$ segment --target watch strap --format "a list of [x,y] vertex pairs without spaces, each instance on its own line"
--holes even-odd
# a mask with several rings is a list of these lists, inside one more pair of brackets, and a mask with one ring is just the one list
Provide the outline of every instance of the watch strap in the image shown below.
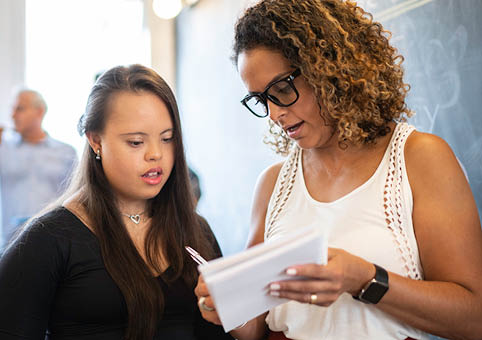
[[376,270],[375,277],[374,279],[378,282],[384,283],[388,285],[388,275],[387,271],[383,268],[375,264],[374,265]]

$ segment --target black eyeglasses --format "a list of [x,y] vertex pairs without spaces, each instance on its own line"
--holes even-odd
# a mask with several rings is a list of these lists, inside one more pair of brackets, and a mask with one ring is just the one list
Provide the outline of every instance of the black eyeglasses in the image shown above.
[[269,84],[263,92],[259,93],[253,93],[249,94],[241,100],[241,103],[252,113],[256,116],[262,118],[268,116],[269,113],[268,108],[268,100],[277,105],[277,106],[286,107],[294,104],[299,99],[299,94],[293,82],[295,78],[301,74],[301,70],[296,69],[293,73],[286,77]]

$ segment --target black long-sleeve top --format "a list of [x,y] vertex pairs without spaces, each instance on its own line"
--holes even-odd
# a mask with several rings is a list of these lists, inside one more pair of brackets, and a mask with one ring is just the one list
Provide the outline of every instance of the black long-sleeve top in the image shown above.
[[[58,340],[119,340],[123,338],[127,323],[127,308],[123,295],[106,270],[102,258],[98,241],[94,234],[74,215],[67,209],[60,207],[32,222],[6,251],[0,261],[0,339],[5,340],[35,339]],[[207,339],[233,339],[219,326],[213,325],[202,318],[198,309],[193,287],[189,287],[180,279],[168,285],[166,278],[172,273],[168,268],[158,279],[165,297],[165,306],[154,340],[167,339],[192,340]]]

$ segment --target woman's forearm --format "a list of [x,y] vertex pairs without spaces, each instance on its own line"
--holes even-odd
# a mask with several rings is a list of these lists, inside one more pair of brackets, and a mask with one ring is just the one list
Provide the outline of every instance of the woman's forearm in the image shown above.
[[417,281],[409,279],[390,273],[390,289],[378,305],[380,309],[392,315],[402,321],[414,327],[425,331],[434,334],[452,339],[482,339],[482,299],[474,292],[458,284],[450,282],[422,281]]

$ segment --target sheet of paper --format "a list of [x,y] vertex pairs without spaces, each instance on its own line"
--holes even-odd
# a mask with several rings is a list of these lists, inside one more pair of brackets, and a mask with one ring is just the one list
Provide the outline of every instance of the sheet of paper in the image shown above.
[[284,274],[286,267],[298,264],[315,263],[322,264],[327,262],[327,239],[318,228],[310,227],[271,242],[261,244],[234,255],[228,257],[216,259],[198,267],[201,272],[212,296],[217,310],[226,332],[280,304],[289,301],[268,295],[268,286],[272,281],[285,280],[294,278]]

